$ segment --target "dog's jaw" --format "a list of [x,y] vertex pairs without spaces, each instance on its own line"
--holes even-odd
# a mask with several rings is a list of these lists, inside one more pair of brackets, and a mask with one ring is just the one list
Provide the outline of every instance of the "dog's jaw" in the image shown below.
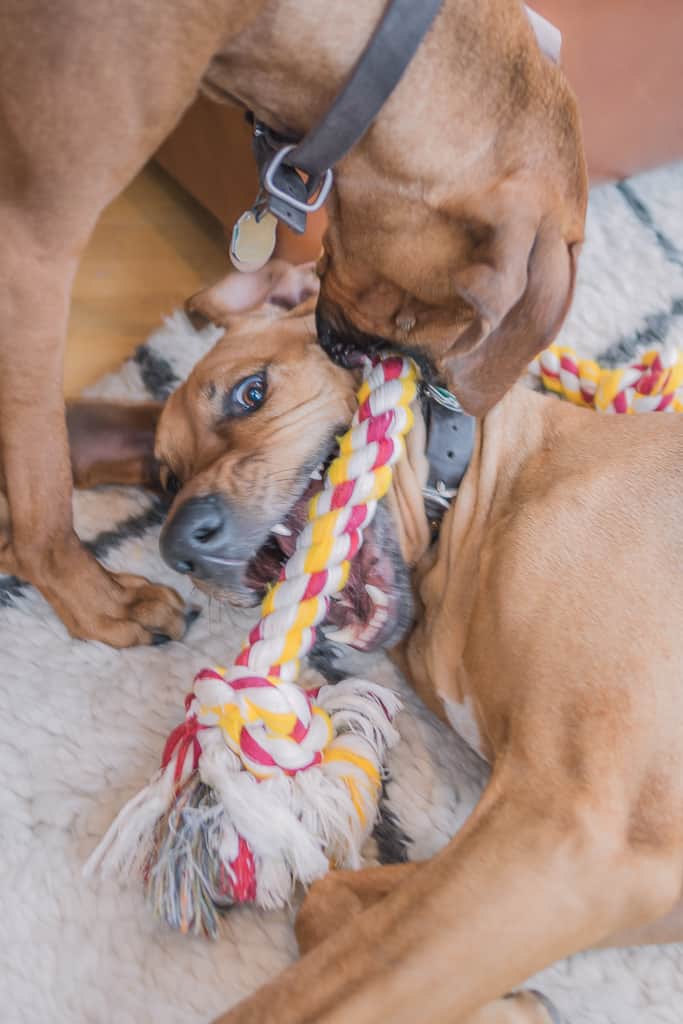
[[[364,651],[393,646],[401,640],[412,619],[412,599],[408,568],[402,556],[395,522],[388,509],[380,506],[373,522],[364,532],[363,546],[352,563],[348,582],[343,591],[331,600],[328,615],[322,630],[327,639],[336,645],[345,645]],[[322,475],[319,471],[300,499],[270,534],[267,542],[245,568],[244,581],[256,601],[278,576],[284,561],[294,553],[298,536],[306,524],[308,503],[322,487]],[[225,593],[225,597],[232,603],[234,595]]]

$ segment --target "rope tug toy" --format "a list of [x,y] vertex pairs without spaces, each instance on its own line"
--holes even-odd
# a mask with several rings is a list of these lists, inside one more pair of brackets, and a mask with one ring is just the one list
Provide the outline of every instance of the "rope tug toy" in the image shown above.
[[404,453],[404,437],[414,422],[410,406],[416,395],[417,370],[412,360],[391,355],[367,364],[351,428],[339,441],[339,454],[328,468],[323,490],[310,500],[307,525],[297,539],[296,549],[262,603],[261,615],[232,667],[200,670],[185,703],[186,718],[168,737],[158,774],[124,807],[86,865],[86,874],[101,870],[141,870],[154,911],[170,925],[184,932],[218,934],[218,910],[238,902],[253,901],[266,909],[286,904],[297,881],[307,884],[327,872],[330,864],[360,866],[360,848],[375,821],[385,750],[398,739],[391,722],[401,704],[390,690],[365,680],[349,679],[336,685],[304,690],[297,683],[301,660],[315,643],[316,627],[326,616],[330,598],[345,587],[351,560],[362,545],[363,533],[392,482],[392,466]]
[[683,354],[673,347],[653,348],[644,352],[628,365],[611,369],[602,367],[593,359],[580,359],[571,348],[554,343],[532,362],[529,370],[542,384],[544,388],[580,406],[593,408],[602,413],[635,413],[655,411],[683,412]]

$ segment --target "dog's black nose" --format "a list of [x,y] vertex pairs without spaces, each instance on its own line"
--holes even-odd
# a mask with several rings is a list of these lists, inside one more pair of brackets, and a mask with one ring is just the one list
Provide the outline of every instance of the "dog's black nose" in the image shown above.
[[[171,519],[166,524],[160,537],[160,550],[163,558],[169,566],[179,573],[204,575],[203,570],[207,559],[217,559],[226,554],[232,532],[229,509],[218,495],[208,495],[189,499],[183,503]],[[230,559],[225,556],[225,560],[229,565]]]

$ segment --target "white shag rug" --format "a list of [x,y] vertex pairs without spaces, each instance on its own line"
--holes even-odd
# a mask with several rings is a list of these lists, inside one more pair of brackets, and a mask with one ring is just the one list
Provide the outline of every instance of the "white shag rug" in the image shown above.
[[[136,885],[109,881],[83,882],[81,864],[120,807],[155,771],[166,735],[180,719],[182,701],[195,671],[204,664],[227,659],[241,637],[245,624],[207,606],[183,643],[121,652],[72,640],[41,597],[17,580],[0,577],[0,1017],[4,1024],[120,1024],[207,1022],[271,977],[296,956],[290,914],[238,909],[226,917],[223,937],[217,943],[171,934],[153,921]],[[576,300],[563,337],[585,353],[605,353],[618,361],[642,345],[683,338],[683,164],[593,192]],[[406,704],[398,723],[403,740],[390,756],[390,777],[373,852],[381,860],[426,857],[443,845],[470,812],[485,777],[482,765],[452,733],[440,726],[397,679]],[[683,1019],[683,945],[665,948],[584,954],[552,967],[534,980],[574,1024],[677,1024]],[[187,583],[162,565],[157,549],[160,512],[152,498],[132,490],[109,489],[76,496],[76,526],[107,564],[171,583],[187,595]],[[219,334],[213,328],[196,335],[181,316],[174,318],[119,372],[93,391],[108,396],[166,396]],[[371,673],[386,679],[392,670],[375,660]]]

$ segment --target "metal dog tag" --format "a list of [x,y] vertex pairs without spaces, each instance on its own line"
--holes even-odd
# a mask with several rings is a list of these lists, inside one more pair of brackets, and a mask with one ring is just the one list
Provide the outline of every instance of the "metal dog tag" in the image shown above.
[[233,228],[230,246],[230,259],[235,268],[242,272],[250,272],[258,270],[266,264],[274,251],[276,240],[277,219],[269,212],[264,212],[258,220],[253,210],[248,210],[240,216]]

